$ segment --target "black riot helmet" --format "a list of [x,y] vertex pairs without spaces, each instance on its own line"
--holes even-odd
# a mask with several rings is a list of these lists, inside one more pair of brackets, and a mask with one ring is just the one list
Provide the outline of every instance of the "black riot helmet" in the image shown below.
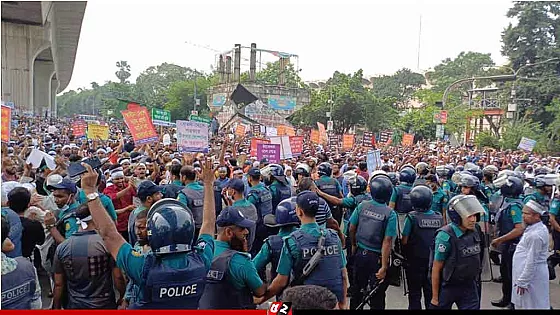
[[388,204],[390,200],[391,196],[393,192],[393,186],[389,177],[385,174],[378,173],[372,176],[369,183],[370,192],[372,199],[380,203]]
[[362,194],[367,191],[367,182],[364,177],[358,175],[355,180],[350,185],[350,191],[354,197]]
[[413,168],[405,167],[407,168],[403,168],[400,172],[399,177],[400,182],[404,182],[409,184],[413,184],[416,179],[416,173],[414,169]]
[[399,184],[399,177],[397,173],[395,172],[388,172],[387,175],[390,178],[393,185],[396,186]]
[[520,178],[513,176],[508,176],[504,184],[500,187],[500,191],[503,196],[511,198],[516,198],[523,193],[524,184],[522,180]]
[[409,194],[412,207],[415,211],[425,212],[429,210],[431,206],[432,202],[433,195],[432,190],[428,187],[424,185],[418,185],[411,190]]
[[191,251],[195,229],[195,224],[193,216],[190,210],[180,202],[174,199],[166,198],[154,203],[148,212],[147,218],[148,242],[152,250],[156,254],[164,254]]
[[322,162],[324,163],[320,163],[317,168],[317,171],[320,176],[329,176],[329,178],[332,174],[332,168],[331,164],[327,162]]

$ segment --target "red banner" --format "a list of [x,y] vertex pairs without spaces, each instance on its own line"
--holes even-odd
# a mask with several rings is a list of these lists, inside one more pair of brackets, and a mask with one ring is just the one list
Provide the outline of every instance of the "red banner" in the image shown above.
[[290,136],[289,138],[290,142],[291,150],[293,156],[297,156],[301,155],[303,151],[303,147],[304,137],[302,136]]
[[86,131],[87,125],[85,121],[81,120],[77,120],[72,123],[72,131],[74,136],[77,137],[82,137],[86,135]]
[[146,107],[139,107],[131,110],[127,110],[121,111],[123,118],[131,133],[133,137],[135,144],[138,145],[149,143],[156,141],[158,141],[159,137],[152,123],[150,114]]
[[256,157],[257,155],[257,145],[263,143],[270,143],[270,140],[259,138],[251,138],[251,148],[250,155]]
[[1,106],[1,141],[4,142],[8,142],[10,141],[11,129],[11,108],[7,106]]

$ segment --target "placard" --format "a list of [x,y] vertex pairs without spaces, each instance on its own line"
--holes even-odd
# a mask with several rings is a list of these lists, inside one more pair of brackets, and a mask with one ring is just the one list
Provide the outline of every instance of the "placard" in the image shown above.
[[241,124],[238,124],[236,128],[235,133],[238,137],[242,137],[241,138],[245,136],[246,129],[245,125]]
[[10,139],[11,131],[11,107],[1,105],[1,141],[9,143]]
[[310,138],[311,142],[315,144],[319,144],[320,142],[320,135],[318,130],[312,129],[314,130],[311,130]]
[[280,153],[281,149],[279,144],[273,144],[259,143],[261,144],[257,144],[257,156],[258,160],[262,160],[263,158],[267,159],[269,163],[276,163],[276,164],[280,163]]
[[85,121],[81,120],[77,120],[72,123],[72,131],[74,136],[77,137],[82,137],[86,135],[87,124]]
[[208,153],[208,126],[206,123],[191,121],[176,120],[177,130],[177,141],[178,149],[179,153],[192,152],[199,152]]
[[270,140],[259,138],[251,138],[251,148],[250,155],[256,157],[257,155],[257,145],[263,143],[270,143]]
[[404,134],[402,138],[402,143],[400,143],[404,146],[412,146],[414,143],[414,134]]
[[289,136],[278,136],[276,137],[271,137],[270,139],[270,143],[273,144],[279,144],[280,146],[280,159],[290,159],[293,157],[291,149],[290,144]]
[[293,156],[296,157],[302,154],[303,150],[303,146],[304,138],[303,136],[290,136],[289,138],[291,150]]
[[270,137],[275,136],[277,136],[277,128],[273,127],[268,127],[267,125],[266,130],[266,136]]
[[368,172],[370,175],[381,166],[380,150],[375,150],[371,151],[368,151],[367,156],[367,164]]
[[148,111],[146,107],[134,107],[132,109],[121,111],[124,120],[133,138],[136,145],[140,145],[153,142],[158,141],[159,137],[155,129]]
[[535,140],[524,137],[522,137],[518,146],[519,149],[522,149],[530,152],[531,151],[533,150],[535,146],[537,141]]
[[90,139],[98,139],[106,141],[109,137],[109,126],[102,125],[90,123],[87,128],[87,137]]
[[327,134],[326,129],[324,124],[317,122],[318,130],[319,130],[319,134],[320,140],[319,138],[320,143],[325,143],[327,140]]
[[259,136],[261,133],[260,125],[256,124],[253,124],[251,127],[251,129],[254,137],[255,136]]
[[345,149],[352,149],[354,145],[354,135],[350,134],[345,134],[343,135],[342,144],[342,148]]
[[362,146],[369,147],[373,147],[373,143],[372,139],[374,138],[374,134],[371,132],[365,132],[363,133],[362,142]]

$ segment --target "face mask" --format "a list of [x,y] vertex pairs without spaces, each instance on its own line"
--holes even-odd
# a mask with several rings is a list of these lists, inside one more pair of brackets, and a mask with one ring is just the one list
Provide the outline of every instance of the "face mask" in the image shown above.
[[73,197],[73,195],[70,195],[67,202],[63,207],[59,209],[62,213],[63,212],[69,209],[69,206]]

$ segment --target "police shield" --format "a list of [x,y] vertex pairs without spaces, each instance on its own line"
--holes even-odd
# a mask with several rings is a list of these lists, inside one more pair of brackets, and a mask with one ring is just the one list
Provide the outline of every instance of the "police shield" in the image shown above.
[[449,207],[453,208],[462,218],[466,218],[472,215],[477,214],[483,215],[485,211],[481,204],[478,200],[475,195],[459,195],[452,198],[449,203]]

